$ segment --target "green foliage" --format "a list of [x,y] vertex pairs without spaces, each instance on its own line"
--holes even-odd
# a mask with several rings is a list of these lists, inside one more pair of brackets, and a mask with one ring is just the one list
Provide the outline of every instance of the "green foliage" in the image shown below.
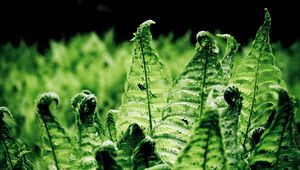
[[4,154],[5,160],[5,165],[1,165],[1,168],[6,169],[13,169],[28,170],[32,170],[33,166],[31,162],[27,159],[26,154],[30,151],[26,151],[25,146],[14,138],[10,129],[9,125],[3,120],[4,116],[4,114],[8,114],[12,119],[12,117],[11,113],[9,109],[5,107],[0,107],[0,130],[1,150],[1,154]]
[[110,139],[110,140],[115,142],[117,140],[116,137],[117,132],[116,123],[116,119],[119,113],[117,110],[109,110],[109,111],[106,116],[105,123],[106,123],[107,135]]
[[95,169],[97,165],[94,155],[96,151],[96,148],[100,147],[101,143],[105,140],[104,134],[104,130],[102,130],[101,126],[97,120],[99,118],[95,115],[95,111],[97,102],[97,98],[91,92],[87,90],[83,90],[82,92],[74,96],[71,101],[72,107],[76,110],[77,114],[77,125],[78,131],[77,135],[78,141],[77,152],[77,156],[79,160],[79,168],[90,169]]
[[248,169],[245,164],[243,160],[243,150],[240,139],[241,136],[239,132],[239,123],[238,125],[241,110],[242,106],[242,101],[243,99],[239,90],[233,85],[228,85],[224,91],[224,99],[227,103],[228,105],[227,109],[222,113],[222,131],[224,138],[224,146],[228,161],[229,169],[241,169],[239,170]]
[[97,170],[118,170],[122,169],[122,167],[118,165],[115,159],[116,155],[116,151],[117,151],[116,145],[112,142],[108,140],[108,141],[103,142],[100,149],[96,152],[96,158],[98,165],[98,166]]
[[152,46],[151,42],[152,38],[150,31],[150,25],[155,23],[151,20],[148,20],[140,25],[134,35],[135,37],[132,39],[133,43],[133,51],[132,64],[128,73],[126,82],[125,87],[125,91],[122,98],[122,104],[120,108],[120,118],[117,122],[117,126],[120,127],[117,137],[120,138],[125,129],[132,123],[136,123],[144,129],[147,134],[152,135],[152,129],[161,118],[161,111],[166,102],[166,94],[170,80],[169,75],[166,70],[164,65],[160,62],[159,56]]
[[[299,128],[300,117],[296,107],[300,108],[288,94],[287,89],[298,98],[300,90],[298,72],[299,50],[299,42],[288,48],[284,48],[279,44],[275,44],[276,64],[269,40],[270,16],[266,10],[264,23],[258,31],[252,46],[244,46],[238,51],[239,45],[232,35],[224,34],[214,35],[206,31],[200,31],[196,37],[197,42],[195,50],[190,42],[191,32],[175,40],[172,34],[153,40],[150,31],[151,20],[146,21],[139,26],[132,40],[133,49],[128,42],[114,43],[114,33],[111,29],[105,36],[99,37],[94,33],[76,36],[67,41],[51,41],[49,49],[40,55],[35,45],[29,47],[22,41],[17,48],[10,44],[0,45],[0,104],[9,107],[14,114],[14,119],[4,116],[9,110],[0,106],[0,127],[1,140],[0,169],[97,169],[101,170],[112,169],[145,169],[149,170],[190,169],[299,169],[299,143],[300,139]],[[54,91],[62,96],[61,101],[56,93],[44,93],[38,97],[36,104],[39,117],[35,115],[34,98],[45,91]],[[282,79],[282,74],[287,83],[287,86]],[[171,87],[171,75],[174,80]],[[57,107],[60,100],[62,107]]]
[[[215,38],[208,32],[202,31],[197,34],[196,52],[193,57],[186,66],[184,70],[174,82],[168,96],[168,103],[163,111],[163,121],[155,127],[155,132],[153,137],[157,140],[157,145],[159,152],[164,160],[169,163],[174,163],[177,155],[182,150],[186,143],[190,134],[190,130],[194,125],[194,123],[200,120],[204,107],[204,102],[209,92],[214,89],[219,91],[219,97],[222,90],[222,85],[226,85],[229,78],[229,76],[232,65],[226,66],[228,74],[224,74],[221,62],[222,61],[227,64],[231,63],[234,56],[230,56],[236,51],[235,41],[230,35],[222,35],[228,39],[228,43],[226,53],[222,59],[219,55],[219,50],[217,46]],[[221,102],[220,105],[220,110],[222,110]]]
[[145,137],[145,135],[143,131],[138,124],[131,124],[128,128],[125,133],[119,141],[118,140],[117,146],[118,148],[117,157],[119,165],[122,165],[125,169],[129,169],[131,168],[133,163],[132,160],[131,156],[133,155],[135,149],[138,145]]
[[257,169],[300,169],[299,163],[300,159],[300,152],[295,144],[293,133],[293,128],[294,108],[295,102],[287,93],[284,89],[280,89],[279,92],[278,108],[273,121],[270,127],[263,135],[259,144],[255,148],[250,158],[250,164],[252,168]]
[[243,138],[243,146],[245,150],[252,150],[256,142],[252,140],[254,137],[254,132],[257,132],[259,130],[264,129],[269,116],[273,111],[276,108],[277,94],[270,86],[273,85],[280,85],[284,87],[286,86],[282,79],[281,71],[275,64],[274,58],[269,40],[269,32],[270,28],[271,20],[269,12],[265,9],[265,20],[263,24],[258,31],[255,39],[252,44],[252,48],[248,56],[244,59],[240,65],[237,70],[237,74],[233,77],[233,81],[238,87],[241,91],[244,98],[244,103],[241,113],[241,120],[240,125]]
[[156,152],[155,149],[155,142],[149,137],[145,137],[139,144],[136,148],[133,155],[133,165],[132,169],[137,170],[143,170],[143,169],[151,167],[158,164],[162,163],[160,158]]
[[74,161],[75,157],[73,148],[70,139],[67,135],[65,130],[55,118],[53,114],[50,109],[50,105],[54,100],[56,107],[59,103],[59,98],[56,93],[48,92],[49,93],[44,93],[39,96],[37,100],[37,112],[41,120],[44,131],[42,138],[43,139],[42,148],[43,163],[50,169],[54,168],[55,169],[63,169],[71,167],[70,163]]
[[227,169],[227,162],[224,149],[223,137],[221,131],[220,118],[220,114],[218,111],[217,106],[214,102],[213,96],[211,92],[207,99],[207,107],[204,111],[203,116],[199,123],[195,128],[193,133],[191,136],[189,141],[181,153],[178,157],[174,167],[174,169],[204,169],[202,170],[209,169]]

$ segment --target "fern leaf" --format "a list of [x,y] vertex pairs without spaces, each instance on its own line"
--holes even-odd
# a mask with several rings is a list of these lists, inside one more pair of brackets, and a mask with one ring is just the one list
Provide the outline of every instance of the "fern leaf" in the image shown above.
[[26,151],[25,146],[15,139],[12,134],[9,125],[3,120],[4,116],[4,114],[8,114],[12,119],[12,117],[11,113],[9,109],[5,107],[0,107],[0,136],[1,144],[3,148],[4,153],[6,161],[6,168],[9,169],[31,170],[32,170],[33,166],[31,162],[27,159],[26,154],[29,151]]
[[228,34],[217,34],[217,36],[222,38],[226,39],[227,42],[224,56],[223,57],[221,60],[221,64],[224,72],[224,74],[223,78],[227,77],[226,78],[228,81],[231,78],[233,65],[234,59],[235,56],[238,49],[239,45],[235,39],[234,38],[234,37]]
[[132,169],[135,170],[143,170],[152,166],[159,164],[163,163],[162,162],[155,150],[155,142],[149,137],[145,137],[139,144],[136,148],[133,155],[133,161],[132,159],[133,165]]
[[131,169],[132,167],[132,158],[131,158],[134,153],[135,149],[138,145],[145,137],[145,135],[143,131],[138,124],[133,124],[129,126],[125,133],[122,137],[118,142],[117,145],[118,149],[117,154],[117,158],[118,164],[122,166],[125,169]]
[[117,152],[117,148],[115,144],[111,141],[109,140],[104,142],[103,142],[100,149],[96,152],[96,158],[98,165],[98,166],[97,170],[120,170],[122,169],[121,166],[118,165],[116,159]]
[[184,147],[191,133],[190,132],[195,122],[199,121],[203,111],[204,106],[204,102],[206,99],[209,91],[213,89],[219,89],[221,97],[222,95],[222,85],[227,83],[222,78],[223,72],[220,61],[220,57],[219,57],[215,39],[209,32],[202,31],[198,33],[197,38],[196,51],[193,57],[187,65],[184,70],[175,81],[169,93],[168,99],[168,103],[165,108],[163,114],[163,120],[155,128],[153,137],[157,142],[157,149],[165,163],[174,163],[178,154]]
[[78,139],[78,148],[77,150],[79,158],[79,168],[92,169],[96,169],[97,165],[96,159],[93,155],[95,154],[96,148],[100,147],[101,143],[105,140],[104,132],[100,131],[102,125],[98,126],[101,122],[97,121],[97,117],[96,117],[95,113],[97,102],[97,97],[87,90],[83,90],[82,92],[74,96],[71,100],[72,106],[77,113]]
[[166,102],[166,96],[170,80],[170,76],[167,72],[165,67],[160,60],[158,54],[153,47],[151,43],[152,38],[150,31],[150,25],[154,23],[151,19],[141,24],[134,35],[133,42],[134,53],[131,66],[127,76],[127,80],[125,86],[125,92],[122,98],[122,104],[120,108],[120,118],[117,122],[117,126],[119,130],[117,137],[120,138],[129,125],[136,123],[144,129],[146,134],[152,135],[152,129],[161,118],[161,111]]
[[271,21],[270,15],[267,9],[265,9],[265,20],[263,24],[258,31],[255,39],[252,45],[252,49],[248,56],[244,58],[242,64],[237,68],[237,72],[233,80],[233,81],[241,91],[244,98],[244,106],[241,113],[241,128],[243,139],[242,143],[246,151],[252,148],[251,143],[251,137],[254,131],[258,129],[263,129],[269,117],[276,106],[277,93],[269,87],[272,85],[280,85],[285,87],[285,84],[281,78],[282,77],[280,69],[275,65],[274,56],[273,56],[269,40],[269,32]]
[[243,150],[240,139],[239,126],[238,124],[241,110],[242,106],[242,101],[243,99],[239,90],[233,85],[228,85],[224,91],[224,98],[228,105],[227,109],[222,113],[222,130],[223,136],[225,136],[224,140],[225,150],[228,159],[229,169],[241,170],[246,169],[248,169],[246,165],[243,160]]
[[57,121],[53,115],[50,110],[50,105],[53,100],[57,106],[59,102],[59,98],[57,94],[50,92],[44,93],[39,96],[37,100],[37,112],[41,120],[42,120],[45,132],[44,131],[43,140],[42,153],[44,162],[50,169],[54,168],[59,169],[63,169],[70,168],[70,163],[74,160],[73,149],[70,138],[67,135],[65,131]]
[[221,133],[220,119],[219,112],[215,103],[212,97],[212,93],[211,92],[207,99],[206,108],[202,118],[199,123],[199,125],[195,127],[193,134],[191,136],[189,141],[178,157],[176,162],[173,169],[227,169],[226,157],[224,149],[223,137]]
[[299,169],[300,153],[296,147],[293,142],[293,137],[292,132],[293,128],[292,125],[295,112],[295,103],[293,99],[289,96],[285,90],[281,89],[279,92],[278,109],[275,116],[273,121],[269,129],[265,131],[260,142],[255,148],[249,160],[252,169]]
[[117,140],[116,137],[117,132],[116,125],[116,118],[119,113],[119,111],[115,110],[109,110],[106,116],[106,125],[107,133],[111,141],[115,142]]

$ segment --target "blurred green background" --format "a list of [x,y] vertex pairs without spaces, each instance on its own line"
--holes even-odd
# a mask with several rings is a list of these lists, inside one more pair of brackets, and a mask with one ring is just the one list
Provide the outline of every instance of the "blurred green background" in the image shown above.
[[[118,109],[123,91],[123,87],[131,61],[132,50],[130,41],[115,43],[114,31],[110,30],[100,37],[95,33],[79,34],[66,41],[50,41],[50,46],[43,54],[39,52],[36,45],[27,45],[23,41],[17,46],[7,43],[0,46],[0,106],[5,106],[9,108],[13,115],[13,119],[5,118],[11,126],[14,133],[18,139],[25,143],[32,152],[30,159],[33,160],[38,159],[40,152],[40,132],[41,126],[37,116],[35,100],[40,93],[51,91],[55,92],[61,97],[61,103],[55,113],[60,122],[65,126],[71,137],[75,135],[74,130],[75,113],[71,110],[70,100],[73,96],[82,90],[87,89],[93,92],[98,98],[98,112],[102,118],[109,109]],[[173,79],[177,76],[192,56],[194,52],[194,44],[191,43],[195,37],[189,32],[179,38],[175,39],[172,33],[166,36],[160,36],[154,40],[154,45],[162,59],[169,69]],[[299,101],[300,93],[300,40],[288,47],[282,47],[280,42],[272,44],[273,50],[277,64],[282,70],[284,80],[286,81],[291,94]],[[249,53],[250,45],[239,47],[238,54],[235,59],[235,66],[238,66],[241,59]],[[298,109],[296,118],[297,123],[299,128],[300,118],[299,109]],[[3,160],[4,154],[1,154],[0,160]],[[221,42],[219,42],[220,47],[225,45]],[[300,108],[299,102],[297,102],[298,108]]]

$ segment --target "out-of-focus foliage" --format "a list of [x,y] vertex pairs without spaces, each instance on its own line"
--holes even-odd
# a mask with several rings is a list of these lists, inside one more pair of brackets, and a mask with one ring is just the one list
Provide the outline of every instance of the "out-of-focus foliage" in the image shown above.
[[[118,111],[110,111],[120,107],[125,83],[132,59],[133,53],[130,42],[115,43],[113,31],[108,31],[103,38],[94,33],[75,36],[67,41],[50,41],[50,48],[43,53],[39,52],[36,45],[27,46],[23,41],[16,47],[9,43],[0,45],[0,106],[5,106],[10,109],[14,119],[4,117],[5,127],[10,127],[11,141],[22,141],[22,154],[26,154],[26,163],[29,159],[36,168],[44,168],[42,156],[45,152],[44,144],[41,139],[43,135],[48,141],[46,150],[49,154],[47,159],[52,159],[53,153],[58,154],[61,148],[50,147],[49,142],[49,132],[48,137],[44,131],[46,123],[42,124],[38,116],[39,111],[36,107],[40,100],[36,101],[37,96],[46,91],[52,91],[59,94],[61,103],[55,110],[52,105],[47,106],[51,116],[56,121],[49,124],[57,129],[64,128],[63,133],[56,133],[72,140],[70,144],[96,146],[91,150],[83,147],[85,153],[78,157],[79,146],[75,146],[73,152],[81,162],[73,167],[86,167],[84,161],[91,161],[91,169],[102,169],[109,168],[119,170],[121,166],[130,169],[142,169],[155,165],[152,169],[169,169],[171,165],[157,151],[159,143],[142,125],[129,123],[127,128],[122,129],[124,133],[119,135],[119,141],[116,133],[120,131],[118,124],[122,109]],[[154,40],[151,48],[156,49],[159,54],[159,62],[163,63],[170,72],[173,81],[186,66],[187,70],[191,68],[187,64],[195,52],[194,46],[191,42],[191,33],[189,32],[180,38],[175,39],[172,34],[161,36]],[[272,44],[272,50],[275,57],[276,65],[280,68],[288,90],[290,94],[295,96],[296,101],[300,101],[300,40],[289,47],[284,47],[279,43]],[[237,130],[240,126],[237,122],[239,118],[239,109],[243,109],[244,105],[240,108],[230,102],[225,115],[220,109],[205,110],[205,113],[215,112],[216,118],[204,117],[205,119],[196,122],[192,133],[188,133],[189,147],[195,147],[192,141],[197,141],[196,137],[198,132],[211,130],[207,125],[204,129],[196,129],[210,122],[214,122],[219,125],[209,133],[213,133],[219,144],[216,152],[222,151],[222,156],[228,154],[232,148],[228,147],[229,143],[235,143],[238,147],[241,140],[238,135],[234,139],[221,141],[229,131],[222,131],[225,126],[220,122],[223,113],[222,119],[230,121],[226,115],[232,113],[237,115],[236,120],[228,123],[229,130],[234,128],[232,133],[238,134]],[[272,153],[272,148],[264,148],[265,144],[260,144],[248,148],[247,153],[244,158],[240,155],[235,159],[228,159],[221,161],[230,167],[238,164],[242,165],[246,163],[239,159],[249,159],[252,167],[260,167],[257,160],[252,157],[248,157],[250,153],[260,156],[264,156],[264,150]],[[85,98],[89,99],[89,95],[96,98],[97,107],[93,111],[93,119],[91,124],[85,125],[80,118],[81,112],[85,112]],[[232,77],[239,77],[238,67],[251,50],[251,45],[240,47],[234,59]],[[275,109],[269,117],[264,127],[273,129],[284,126],[273,124],[282,120],[278,114],[286,107]],[[296,126],[288,126],[292,136],[296,136],[300,128],[300,102],[295,102],[297,107],[295,116]],[[218,54],[222,57],[232,55],[227,53],[228,42],[215,37],[219,48]],[[0,170],[6,167],[6,153],[3,149],[0,153]],[[268,129],[262,137],[261,141],[270,141],[272,130]],[[80,91],[83,97],[75,97],[72,104],[77,113],[72,110],[70,99]],[[147,85],[138,82],[137,86],[143,93]],[[223,70],[231,69],[228,63],[221,62]],[[85,133],[85,129],[96,134],[95,139]],[[186,158],[197,153],[184,152],[182,158]],[[229,77],[225,77],[226,73],[230,76],[231,73],[224,71],[223,81]],[[254,129],[252,135],[264,132]],[[188,124],[188,119],[181,119],[182,124]],[[148,93],[157,97],[151,88]],[[206,148],[211,145],[199,145],[199,148]],[[280,163],[284,153],[276,150],[280,154]],[[243,104],[250,100],[244,97]],[[299,145],[299,137],[296,137],[296,144]],[[83,89],[91,90],[88,95]],[[161,120],[155,118],[153,124]],[[108,161],[112,163],[108,165],[102,163]],[[82,133],[78,132],[78,127],[81,127]],[[81,136],[85,141],[79,143]],[[285,149],[283,145],[274,145]],[[205,137],[206,141],[214,138]],[[252,138],[253,142],[259,139]],[[56,164],[61,164],[59,159]],[[101,128],[98,123],[102,122]],[[274,160],[270,161],[273,166]],[[178,166],[182,164],[179,160]],[[95,123],[98,129],[94,128]],[[227,85],[225,81],[222,85]],[[237,84],[237,88],[242,87]],[[243,94],[243,89],[239,89]],[[92,155],[88,156],[89,151]]]

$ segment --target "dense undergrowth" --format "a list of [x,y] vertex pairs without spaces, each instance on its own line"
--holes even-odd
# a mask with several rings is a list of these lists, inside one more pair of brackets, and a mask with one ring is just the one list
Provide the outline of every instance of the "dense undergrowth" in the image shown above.
[[94,33],[76,36],[67,42],[63,41],[57,42],[51,40],[49,50],[44,54],[40,54],[35,46],[28,46],[22,41],[18,47],[7,44],[0,46],[0,107],[0,124],[1,140],[0,169],[147,169],[299,169],[300,154],[299,149],[299,129],[300,119],[298,98],[300,94],[300,52],[300,41],[288,48],[284,48],[278,43],[270,45],[269,34],[271,19],[266,10],[265,20],[251,45],[240,47],[234,38],[227,34],[214,35],[206,31],[199,32],[196,37],[196,48],[190,43],[190,32],[175,41],[172,34],[152,41],[150,26],[155,23],[150,20],[141,24],[131,41],[118,44],[114,43],[113,31],[108,32],[104,37],[99,37]]

